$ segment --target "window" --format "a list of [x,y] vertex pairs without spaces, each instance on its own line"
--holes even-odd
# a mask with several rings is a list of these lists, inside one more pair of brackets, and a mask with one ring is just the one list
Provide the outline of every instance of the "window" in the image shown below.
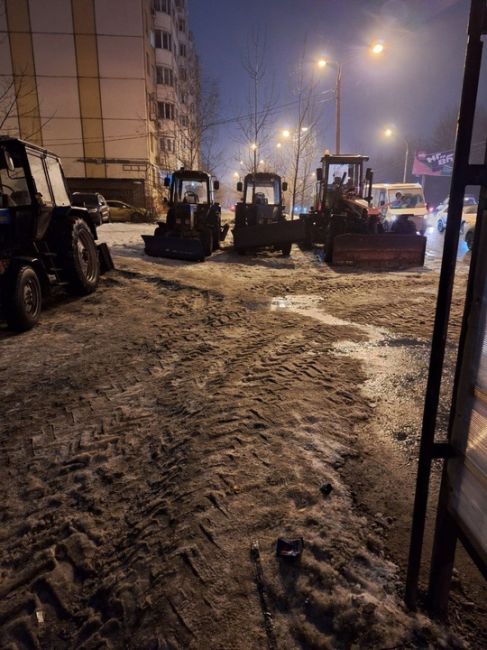
[[175,153],[175,139],[170,137],[164,137],[160,138],[160,148],[161,152],[170,153]]
[[154,10],[162,12],[169,14],[171,14],[171,0],[153,0],[153,4]]
[[181,126],[186,127],[186,129],[189,125],[189,120],[187,115],[183,114],[181,116]]
[[179,30],[179,31],[184,32],[186,32],[186,24],[185,20],[181,19],[180,19],[178,24]]
[[187,72],[186,68],[180,68],[179,72],[179,76],[181,81],[186,82],[187,80]]
[[172,69],[168,67],[164,66],[157,66],[157,84],[170,86],[174,86],[174,74]]
[[28,158],[31,169],[31,173],[36,187],[36,194],[41,195],[39,198],[44,205],[52,205],[52,199],[42,159],[36,155],[28,153]]
[[172,49],[172,37],[170,33],[165,31],[159,30],[155,30],[155,48],[163,49],[171,51]]
[[179,52],[180,56],[185,57],[186,57],[186,45],[181,43],[179,46]]
[[54,196],[56,206],[68,206],[70,202],[67,192],[64,179],[59,162],[55,158],[48,157],[46,160],[50,181]]
[[175,111],[174,110],[174,104],[167,102],[158,102],[158,115],[159,119],[165,119],[174,120]]
[[186,92],[182,92],[180,98],[181,96],[181,102],[182,104],[186,104],[187,102],[187,94]]

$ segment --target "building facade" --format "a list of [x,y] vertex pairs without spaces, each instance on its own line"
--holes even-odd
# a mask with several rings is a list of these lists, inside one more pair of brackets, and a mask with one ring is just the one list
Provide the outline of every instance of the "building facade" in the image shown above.
[[157,210],[160,199],[163,176],[178,166],[198,163],[199,152],[193,152],[199,82],[197,62],[188,25],[186,0],[0,0],[0,134],[21,137],[53,151],[61,157],[70,189],[99,191],[107,198],[116,198]]

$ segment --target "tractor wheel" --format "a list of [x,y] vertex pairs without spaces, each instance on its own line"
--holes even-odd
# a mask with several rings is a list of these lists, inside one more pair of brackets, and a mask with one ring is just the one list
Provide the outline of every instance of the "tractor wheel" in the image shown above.
[[292,243],[288,244],[286,244],[286,245],[282,247],[282,256],[285,257],[289,257],[291,251],[292,245]]
[[211,255],[213,251],[213,235],[211,229],[204,229],[200,234],[200,239],[202,244],[203,250],[205,257],[207,257]]
[[99,281],[100,267],[97,249],[91,232],[85,221],[80,218],[72,217],[67,219],[59,242],[60,248],[61,265],[63,270],[63,278],[68,282],[68,290],[75,295],[87,295],[96,290]]
[[213,250],[217,250],[220,249],[220,235],[221,229],[219,225],[217,227],[213,228],[212,232],[213,244]]
[[473,246],[473,244],[474,236],[472,231],[469,231],[465,236],[465,241],[469,250],[471,251]]
[[41,287],[38,276],[34,269],[30,266],[19,266],[13,273],[7,282],[5,294],[5,302],[6,320],[10,329],[20,332],[26,331],[30,329],[38,322],[42,305],[42,294]]

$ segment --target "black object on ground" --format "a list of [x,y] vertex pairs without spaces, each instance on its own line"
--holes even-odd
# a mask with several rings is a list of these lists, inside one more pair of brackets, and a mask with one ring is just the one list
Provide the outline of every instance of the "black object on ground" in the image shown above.
[[333,486],[329,483],[325,483],[320,487],[320,491],[323,495],[324,496],[329,496],[333,489]]
[[276,556],[280,557],[291,558],[296,558],[301,556],[304,546],[304,541],[302,537],[297,539],[291,540],[287,540],[282,538],[278,538],[276,546]]

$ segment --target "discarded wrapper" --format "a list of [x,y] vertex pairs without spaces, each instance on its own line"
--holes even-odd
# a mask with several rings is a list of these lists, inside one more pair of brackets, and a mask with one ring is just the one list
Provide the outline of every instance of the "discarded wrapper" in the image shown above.
[[287,540],[282,538],[278,538],[276,546],[276,556],[280,557],[291,558],[295,558],[299,557],[302,553],[304,546],[304,542],[303,537],[292,540]]

